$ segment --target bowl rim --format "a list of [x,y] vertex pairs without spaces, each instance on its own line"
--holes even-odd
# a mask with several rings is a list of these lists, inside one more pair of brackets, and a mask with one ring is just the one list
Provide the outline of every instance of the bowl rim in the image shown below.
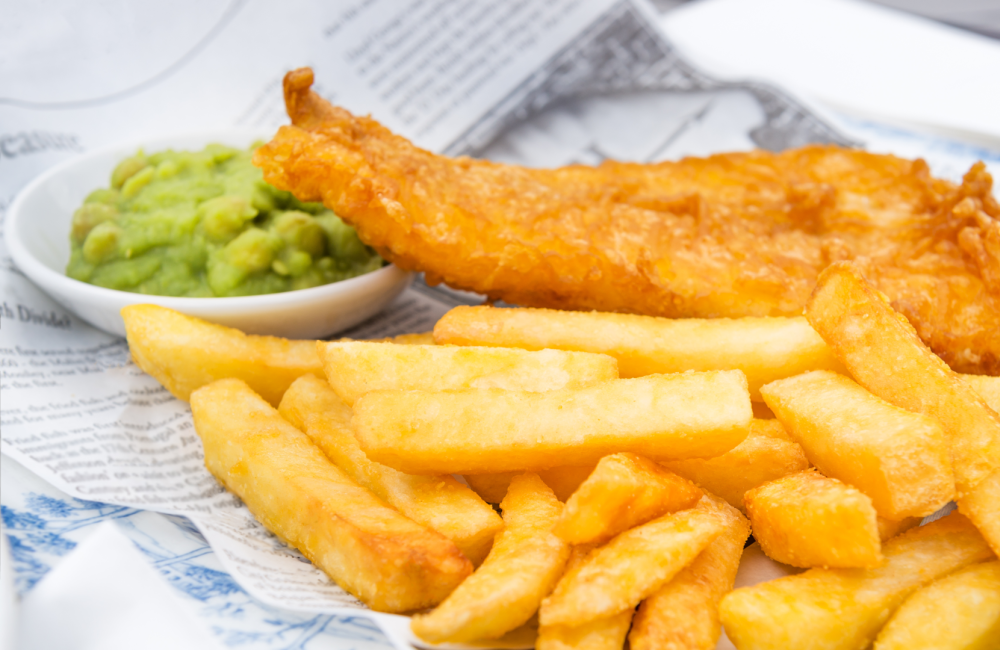
[[223,128],[217,129],[170,133],[145,138],[121,141],[96,148],[61,162],[39,174],[19,191],[6,211],[4,227],[4,240],[9,253],[18,269],[44,290],[51,285],[62,285],[84,299],[91,299],[105,303],[112,301],[132,304],[149,302],[181,311],[206,308],[215,301],[213,307],[226,311],[243,311],[256,307],[277,307],[320,299],[328,295],[364,289],[363,285],[400,272],[410,274],[391,263],[359,276],[309,288],[268,294],[227,297],[181,297],[139,293],[106,288],[80,281],[54,270],[37,258],[21,238],[20,230],[24,216],[23,204],[50,180],[103,155],[142,148],[171,148],[170,141],[183,140],[204,140],[203,147],[213,142],[213,138],[240,137],[267,139],[259,129],[245,128]]

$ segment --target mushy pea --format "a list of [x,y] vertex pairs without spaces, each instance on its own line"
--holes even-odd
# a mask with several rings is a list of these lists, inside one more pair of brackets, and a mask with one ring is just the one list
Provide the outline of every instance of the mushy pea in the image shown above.
[[252,152],[214,144],[198,152],[169,151],[148,155],[140,153],[119,163],[112,174],[110,188],[93,191],[73,215],[71,235],[72,252],[66,272],[72,278],[103,287],[151,295],[199,297],[241,296],[281,292],[317,286],[353,277],[381,268],[383,260],[359,240],[354,230],[319,203],[304,203],[264,182],[261,171],[251,164]]

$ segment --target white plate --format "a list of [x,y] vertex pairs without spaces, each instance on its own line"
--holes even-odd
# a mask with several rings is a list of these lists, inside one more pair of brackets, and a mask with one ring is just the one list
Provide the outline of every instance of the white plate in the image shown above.
[[297,338],[322,338],[357,324],[379,312],[410,284],[413,275],[391,265],[356,278],[308,289],[258,296],[215,298],[186,298],[142,295],[99,287],[68,278],[64,272],[70,253],[69,236],[72,214],[92,190],[108,186],[110,175],[116,164],[141,148],[150,153],[167,149],[199,150],[212,142],[241,147],[269,137],[258,132],[228,130],[162,137],[126,143],[93,151],[52,168],[30,183],[17,197],[8,211],[5,232],[6,244],[15,263],[25,275],[60,304],[95,327],[119,336],[126,335],[119,310],[130,304],[153,303],[250,333]]

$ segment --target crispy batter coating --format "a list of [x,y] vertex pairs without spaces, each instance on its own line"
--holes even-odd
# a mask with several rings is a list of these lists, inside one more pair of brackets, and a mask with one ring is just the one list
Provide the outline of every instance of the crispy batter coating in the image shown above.
[[446,158],[421,149],[369,118],[355,116],[311,93],[312,70],[300,69],[286,75],[283,92],[293,125],[285,127],[254,156],[267,181],[305,200],[320,200],[357,228],[360,238],[402,268],[426,272],[427,280],[526,306],[635,313],[671,317],[732,317],[800,314],[820,271],[833,261],[853,259],[871,282],[913,323],[923,340],[956,371],[1000,375],[1000,206],[992,193],[992,178],[978,162],[959,185],[931,177],[926,163],[827,146],[811,146],[775,154],[758,150],[653,164],[606,162],[599,166],[533,169],[464,158]]

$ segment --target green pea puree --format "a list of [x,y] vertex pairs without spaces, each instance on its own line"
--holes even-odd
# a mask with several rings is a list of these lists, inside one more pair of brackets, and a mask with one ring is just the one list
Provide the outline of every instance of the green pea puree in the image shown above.
[[170,151],[146,155],[142,151],[120,163],[112,174],[110,187],[93,191],[72,217],[71,256],[66,272],[72,278],[107,288],[153,295],[197,297],[243,296],[274,293],[317,286],[358,276],[383,267],[383,259],[358,239],[356,232],[320,203],[304,203],[264,182],[261,171],[251,164],[252,151],[213,144],[198,152]]

